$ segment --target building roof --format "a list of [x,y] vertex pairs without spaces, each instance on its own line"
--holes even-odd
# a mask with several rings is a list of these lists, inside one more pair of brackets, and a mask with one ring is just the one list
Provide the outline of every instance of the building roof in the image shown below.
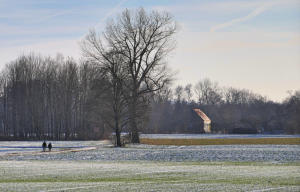
[[194,108],[196,109],[193,109],[197,114],[200,118],[201,116],[201,119],[205,122],[203,123],[210,124],[211,122],[211,121],[209,117],[202,111],[200,109]]

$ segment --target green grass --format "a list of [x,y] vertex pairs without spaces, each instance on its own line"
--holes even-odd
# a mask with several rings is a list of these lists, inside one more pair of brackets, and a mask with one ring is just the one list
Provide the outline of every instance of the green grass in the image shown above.
[[262,178],[252,179],[254,178],[239,178],[217,179],[202,180],[183,177],[176,177],[169,176],[165,177],[152,178],[150,177],[122,178],[106,178],[84,179],[42,179],[20,180],[22,179],[14,180],[9,180],[1,181],[0,183],[42,183],[47,182],[51,183],[56,182],[71,183],[69,182],[90,183],[88,182],[96,183],[94,182],[101,183],[113,182],[130,183],[137,183],[150,182],[158,184],[173,183],[181,183],[204,184],[234,184],[245,185],[252,184],[261,185],[284,186],[293,186],[297,185],[300,186],[300,181],[295,179],[293,180],[282,179]]
[[192,177],[189,175],[177,176],[173,176],[169,174],[158,174],[155,178],[151,177],[143,176],[126,178],[122,177],[97,178],[91,178],[87,179],[81,178],[76,179],[68,178],[59,178],[53,179],[55,178],[31,179],[15,179],[1,180],[0,183],[33,183],[52,182],[50,183],[57,182],[82,182],[86,183],[91,182],[110,182],[137,183],[150,182],[159,184],[176,182],[177,183],[195,183],[202,184],[215,183],[238,184],[253,184],[268,185],[277,186],[296,185],[300,186],[300,182],[299,178],[292,179],[267,177],[255,178],[248,177],[242,178],[235,178],[233,177],[225,179],[217,179],[219,178],[213,179],[214,178],[206,179],[199,179]]
[[[159,191],[157,190],[166,191],[193,191],[204,190],[221,191],[223,186],[227,191],[239,191],[257,189],[264,189],[273,187],[284,187],[282,191],[286,190],[295,191],[300,190],[300,162],[284,163],[277,164],[262,162],[141,162],[97,162],[93,161],[89,162],[65,161],[0,161],[0,191],[19,191],[14,186],[27,187],[29,191],[36,191],[43,190],[46,186],[49,191],[66,187],[74,188],[75,191],[82,191],[83,185],[95,185],[96,191],[121,191],[125,190],[132,191],[137,188],[141,191]],[[97,188],[97,185],[105,186],[102,188]],[[117,187],[111,187],[117,184]],[[172,186],[176,183],[176,187]]]

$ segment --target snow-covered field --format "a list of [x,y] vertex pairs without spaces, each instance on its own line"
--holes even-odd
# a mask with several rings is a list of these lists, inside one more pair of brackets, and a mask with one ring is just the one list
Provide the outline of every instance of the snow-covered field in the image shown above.
[[153,162],[110,162],[88,161],[0,161],[0,191],[258,191],[300,191],[300,165],[295,163],[285,164],[259,163],[211,163]]
[[[42,151],[42,145],[43,141],[0,141],[0,159],[2,155],[14,153],[27,153],[38,152]],[[53,151],[57,151],[65,149],[81,148],[93,146],[100,146],[107,145],[107,142],[99,141],[51,141],[53,146],[52,152]]]
[[[8,151],[0,152],[0,160],[62,160],[66,161],[75,160],[111,161],[155,161],[178,162],[187,161],[185,162],[212,161],[262,161],[283,162],[300,161],[300,145],[218,145],[196,146],[170,146],[148,145],[130,145],[125,148],[113,148],[108,144],[104,142],[90,141],[78,142],[80,141],[61,141],[59,142],[53,142],[54,151],[62,150],[58,147],[66,146],[70,147],[87,146],[96,146],[96,150],[83,151],[68,153],[48,154],[50,153],[35,153],[31,152],[25,153],[21,151],[14,153],[20,153],[20,155],[5,155],[13,151]],[[11,142],[11,144],[0,142],[0,146],[33,146],[35,142]],[[41,151],[41,148],[28,149],[34,150]],[[27,151],[26,147],[25,149],[17,149]]]
[[52,141],[54,152],[69,148],[97,147],[93,150],[59,153],[40,153],[42,141],[37,142],[0,142],[0,191],[254,191],[300,191],[300,145],[223,145],[187,146],[129,145],[124,148],[114,148],[106,141]]

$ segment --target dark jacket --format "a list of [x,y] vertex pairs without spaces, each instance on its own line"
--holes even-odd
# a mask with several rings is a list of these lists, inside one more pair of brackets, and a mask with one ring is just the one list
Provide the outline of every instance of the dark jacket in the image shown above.
[[44,141],[42,145],[43,148],[46,148],[47,146],[46,142]]

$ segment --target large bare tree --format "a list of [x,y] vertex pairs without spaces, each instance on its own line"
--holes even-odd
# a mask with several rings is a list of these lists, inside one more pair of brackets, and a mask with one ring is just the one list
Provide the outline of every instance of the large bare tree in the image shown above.
[[164,87],[171,79],[171,75],[166,66],[166,56],[175,46],[173,37],[176,30],[176,25],[172,17],[166,12],[161,13],[156,11],[148,13],[142,8],[135,11],[131,11],[127,9],[118,17],[108,22],[106,29],[102,36],[97,36],[95,32],[91,31],[82,44],[82,48],[85,55],[102,63],[102,59],[109,61],[112,56],[107,53],[112,53],[117,55],[121,55],[122,59],[119,64],[125,70],[127,75],[125,79],[122,79],[122,92],[127,101],[129,113],[129,124],[131,132],[131,139],[133,143],[139,143],[139,129],[137,126],[137,115],[138,105],[140,101],[145,94],[157,91]]

